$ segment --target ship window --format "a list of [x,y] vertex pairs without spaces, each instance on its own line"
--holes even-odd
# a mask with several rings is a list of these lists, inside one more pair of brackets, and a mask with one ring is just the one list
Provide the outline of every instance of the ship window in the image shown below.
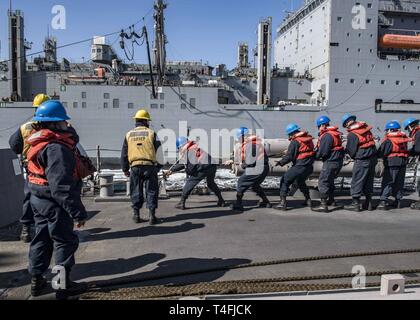
[[350,49],[348,48],[346,50],[348,53]]
[[339,83],[340,80],[337,78],[335,78],[335,83]]
[[362,49],[358,48],[358,52],[361,52],[361,50]]
[[110,99],[110,94],[108,93],[104,93],[104,99]]
[[187,107],[185,103],[182,103],[181,105],[181,109],[186,109]]
[[359,32],[358,37],[361,37],[362,34],[360,33]]
[[113,99],[113,108],[119,108],[119,99]]
[[337,17],[337,21],[340,22],[344,19],[341,17]]
[[196,99],[194,98],[190,98],[190,105],[193,107],[197,106],[196,105]]
[[391,67],[391,65],[388,65],[388,69],[392,68]]
[[355,79],[350,79],[350,83],[353,84],[355,83]]
[[400,85],[401,83],[398,79],[396,82],[396,85]]
[[370,18],[368,18],[367,21],[367,23],[372,23],[372,19]]
[[128,103],[128,109],[134,109],[134,103]]
[[165,107],[165,105],[164,104],[160,104],[160,109],[164,109]]
[[86,92],[82,92],[81,95],[82,95],[82,99],[86,99],[87,95],[87,93]]
[[366,79],[366,84],[370,84],[370,80],[368,79]]
[[86,102],[82,102],[82,108],[85,108],[83,109],[87,108],[87,103]]
[[368,8],[372,8],[372,3],[368,3],[367,6]]
[[164,100],[165,98],[165,94],[164,93],[160,93],[160,100]]
[[359,67],[360,69],[361,65],[360,62],[359,64],[358,62],[357,67]]
[[151,104],[151,109],[157,109],[158,108],[158,104]]
[[386,81],[385,80],[381,80],[381,85],[385,85],[386,83]]
[[370,49],[370,53],[373,53],[373,49]]
[[108,102],[104,102],[104,106],[103,104],[104,109],[107,109],[109,106]]
[[403,69],[404,70],[406,70],[406,66],[404,64]]
[[350,35],[350,33],[347,33],[347,37],[351,36]]
[[78,108],[78,102],[73,102],[73,108]]
[[411,86],[415,86],[415,81],[411,81]]

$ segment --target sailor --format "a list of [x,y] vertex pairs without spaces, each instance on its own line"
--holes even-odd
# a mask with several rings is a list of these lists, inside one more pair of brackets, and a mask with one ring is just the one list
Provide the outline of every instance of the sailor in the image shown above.
[[329,211],[328,206],[334,206],[336,205],[334,196],[335,180],[339,174],[343,166],[344,157],[345,153],[342,144],[342,133],[338,131],[338,127],[330,126],[331,119],[325,115],[318,118],[316,123],[319,131],[319,137],[317,147],[316,159],[323,161],[323,167],[320,174],[318,187],[321,199],[321,206],[317,209],[326,213]]
[[74,255],[78,247],[79,241],[78,237],[74,231],[74,227],[82,229],[87,219],[87,213],[81,201],[80,189],[78,185],[81,179],[85,178],[82,162],[78,159],[77,140],[73,135],[73,130],[69,130],[67,121],[69,119],[63,106],[59,101],[50,100],[42,104],[37,110],[33,121],[37,122],[36,131],[26,140],[30,147],[27,153],[28,186],[31,194],[30,203],[33,209],[36,229],[36,234],[30,245],[29,258],[29,270],[32,276],[31,287],[32,296],[39,296],[46,285],[46,281],[43,275],[49,268],[54,248],[55,252],[55,264],[64,268],[66,277],[65,288],[60,292],[65,293],[75,293],[85,288],[85,284],[78,284],[71,281],[70,274],[75,261]]
[[134,117],[135,123],[135,128],[127,133],[123,144],[121,156],[121,165],[125,176],[130,178],[130,195],[132,203],[133,215],[133,220],[136,224],[141,223],[140,212],[145,201],[143,191],[144,185],[146,188],[146,194],[147,207],[149,210],[149,224],[153,225],[157,224],[156,213],[158,206],[159,185],[158,178],[158,173],[161,168],[160,162],[163,158],[161,151],[161,144],[155,132],[150,127],[151,118],[149,112],[145,110],[139,110]]
[[[405,130],[409,133],[409,136],[412,140],[412,147],[409,152],[410,157],[418,157],[420,154],[420,130],[419,119],[413,118],[409,118],[404,121],[403,126]],[[417,201],[411,205],[411,209],[418,210],[420,210],[420,201]],[[420,178],[417,183],[417,187],[419,194],[419,198],[420,196]]]
[[308,132],[302,131],[298,125],[294,124],[289,124],[286,128],[286,133],[289,137],[290,143],[287,153],[277,164],[277,166],[284,166],[290,163],[294,164],[283,176],[280,182],[280,196],[281,200],[279,205],[275,207],[276,210],[287,211],[287,197],[289,193],[291,185],[296,182],[300,190],[305,197],[304,205],[308,207],[312,208],[312,203],[308,186],[306,185],[306,181],[313,172],[313,166],[315,159],[316,152],[314,150],[313,137],[308,134]]
[[[240,152],[239,152],[241,164],[241,168],[245,170],[244,174],[238,179],[237,188],[236,202],[231,206],[232,210],[241,212],[244,211],[242,200],[245,192],[251,188],[261,199],[258,207],[265,208],[271,208],[272,206],[265,193],[261,185],[263,183],[269,172],[269,159],[265,150],[263,141],[258,137],[251,134],[248,128],[242,127],[237,130],[237,140],[239,143]],[[230,164],[231,162],[225,163]]]
[[[26,140],[35,130],[33,121],[29,121],[21,126],[10,138],[9,143],[11,150],[15,152],[17,155],[21,155],[21,164],[24,171],[26,172],[27,164],[27,160],[26,158],[28,149],[30,147]],[[24,192],[23,213],[20,222],[22,225],[22,229],[21,233],[20,238],[24,243],[28,243],[32,241],[30,229],[33,224],[34,224],[33,211],[30,205],[30,194],[27,183],[27,180],[25,180],[24,188]],[[33,107],[37,108],[43,103],[51,99],[50,97],[44,94],[38,94],[33,101]]]
[[187,179],[183,189],[180,202],[174,207],[181,210],[186,210],[186,201],[191,194],[193,190],[202,180],[206,179],[208,188],[215,193],[218,199],[217,207],[225,207],[226,204],[221,192],[215,181],[217,169],[217,165],[212,163],[212,158],[209,154],[199,147],[197,143],[189,140],[185,137],[179,137],[176,143],[176,147],[179,153],[179,164],[175,165],[170,171],[166,171],[164,175],[169,176],[176,172],[185,170],[187,174]]
[[397,120],[386,123],[386,135],[380,147],[378,154],[384,161],[384,174],[382,182],[382,189],[380,203],[377,209],[382,210],[389,210],[388,198],[392,195],[395,199],[395,201],[391,206],[396,208],[400,208],[401,201],[403,197],[403,192],[405,179],[406,169],[408,162],[409,155],[408,142],[412,140],[404,133],[401,131],[401,127]]
[[362,209],[371,211],[374,210],[372,202],[372,197],[374,189],[374,184],[375,170],[377,163],[377,150],[374,137],[371,131],[373,128],[364,122],[358,122],[356,116],[348,114],[343,116],[342,122],[343,126],[348,131],[346,151],[354,161],[353,173],[351,187],[351,195],[353,199],[352,204],[346,207],[347,210],[358,212],[362,211],[361,204],[361,199],[362,195],[365,195],[366,199]]

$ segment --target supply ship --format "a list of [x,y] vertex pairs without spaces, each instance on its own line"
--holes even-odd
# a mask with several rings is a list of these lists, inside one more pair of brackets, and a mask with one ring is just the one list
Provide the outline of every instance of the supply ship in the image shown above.
[[[43,54],[30,59],[27,53],[29,46],[25,39],[24,12],[11,9],[8,13],[10,58],[0,64],[0,148],[8,147],[8,137],[35,112],[30,103],[37,93],[44,92],[64,103],[89,155],[94,156],[98,145],[103,150],[102,157],[117,160],[125,132],[133,126],[132,118],[137,109],[144,107],[151,111],[154,130],[171,129],[179,133],[181,120],[189,132],[201,128],[210,134],[211,129],[233,129],[244,126],[254,129],[264,129],[266,138],[284,138],[283,128],[290,122],[296,121],[305,129],[315,133],[314,120],[321,114],[327,114],[338,124],[344,113],[356,113],[360,119],[373,125],[379,137],[387,119],[400,120],[420,112],[420,0],[361,0],[357,1],[327,0],[306,0],[300,9],[288,14],[273,33],[272,18],[262,19],[258,25],[258,46],[251,51],[247,43],[239,43],[237,67],[229,71],[225,65],[211,66],[203,62],[181,61],[168,61],[166,55],[165,11],[168,5],[161,0],[154,3],[155,31],[149,63],[137,64],[120,59],[106,37],[93,37],[90,61],[83,63],[71,63],[65,58],[58,62],[57,52],[60,48],[56,39],[48,37],[45,41]],[[139,31],[121,32],[120,44],[122,48],[133,40],[146,42],[147,28]],[[254,56],[254,67],[249,63]]]

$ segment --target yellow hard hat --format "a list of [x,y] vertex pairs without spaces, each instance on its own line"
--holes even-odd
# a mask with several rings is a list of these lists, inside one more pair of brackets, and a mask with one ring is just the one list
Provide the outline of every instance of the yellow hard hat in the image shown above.
[[34,98],[33,105],[34,107],[38,107],[45,102],[52,99],[47,95],[45,94],[39,94]]
[[146,120],[151,121],[151,118],[149,112],[145,110],[139,110],[134,117],[135,120]]

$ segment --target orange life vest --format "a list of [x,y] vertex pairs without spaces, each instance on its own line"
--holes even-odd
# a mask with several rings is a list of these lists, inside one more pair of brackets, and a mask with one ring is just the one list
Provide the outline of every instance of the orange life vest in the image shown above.
[[48,182],[45,171],[45,168],[39,163],[38,158],[39,154],[51,143],[58,143],[65,146],[74,152],[76,164],[73,174],[74,180],[80,180],[85,178],[94,173],[95,169],[89,162],[81,156],[76,146],[77,144],[72,138],[72,134],[68,133],[57,133],[47,129],[43,129],[32,134],[27,140],[30,147],[27,154],[28,166],[28,179],[30,183],[38,185],[47,186]]
[[298,153],[297,160],[301,160],[306,159],[312,157],[314,157],[316,153],[314,150],[315,149],[313,141],[313,137],[311,136],[306,132],[299,132],[299,133],[292,137],[290,141],[298,141],[299,143],[299,149]]
[[359,142],[359,148],[362,149],[367,149],[372,147],[376,145],[374,137],[371,131],[372,127],[363,122],[357,122],[348,129],[348,132],[351,133],[355,134],[358,138]]
[[193,154],[197,162],[197,163],[194,164],[202,163],[203,160],[207,154],[194,142],[193,141],[189,141],[181,150],[181,153],[185,155],[188,153],[189,154]]
[[391,142],[393,147],[392,152],[387,158],[398,157],[408,158],[409,156],[408,144],[411,140],[405,133],[401,132],[391,132],[387,134],[386,135],[384,141],[389,141]]
[[411,134],[410,132],[410,137],[413,139],[412,142],[415,143],[416,134],[420,131],[420,125],[418,126],[412,130]]
[[320,132],[320,136],[319,136],[317,148],[319,149],[320,147],[321,141],[323,137],[327,134],[331,135],[333,139],[333,143],[332,150],[335,151],[341,151],[345,149],[342,145],[342,133],[338,131],[338,127],[328,127]]
[[241,150],[242,162],[245,162],[246,158],[247,147],[250,145],[252,146],[256,145],[256,154],[252,156],[256,157],[256,161],[260,161],[260,160],[264,159],[265,154],[265,150],[264,145],[261,140],[256,136],[250,136],[246,138],[242,144]]

